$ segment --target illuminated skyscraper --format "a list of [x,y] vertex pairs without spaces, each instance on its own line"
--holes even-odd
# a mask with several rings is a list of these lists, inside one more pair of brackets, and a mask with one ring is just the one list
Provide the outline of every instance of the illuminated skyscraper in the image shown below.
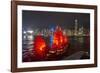
[[75,19],[75,28],[74,32],[75,30],[74,35],[77,36],[78,32],[78,21],[79,20]]

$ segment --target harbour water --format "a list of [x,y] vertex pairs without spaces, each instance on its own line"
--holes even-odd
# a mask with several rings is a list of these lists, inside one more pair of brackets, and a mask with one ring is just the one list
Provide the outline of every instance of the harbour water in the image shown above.
[[[67,48],[66,49],[65,53],[57,57],[55,55],[55,59],[53,56],[53,59],[49,60],[50,59],[46,60],[45,61],[63,60],[71,60],[69,59],[74,60],[75,60],[79,59],[77,60],[82,59],[89,59],[90,57],[90,36],[69,36],[69,44]],[[30,49],[26,49],[24,48],[28,45],[27,44],[25,45],[24,43],[23,48],[23,54],[22,59],[23,57],[23,62],[31,62],[36,61],[33,56],[34,56],[32,45],[33,44],[29,45],[28,46],[32,47]],[[78,53],[77,57],[78,55],[79,57],[78,58],[73,54],[77,54]],[[73,55],[73,57],[69,57],[72,56]],[[28,43],[30,43],[29,41]]]

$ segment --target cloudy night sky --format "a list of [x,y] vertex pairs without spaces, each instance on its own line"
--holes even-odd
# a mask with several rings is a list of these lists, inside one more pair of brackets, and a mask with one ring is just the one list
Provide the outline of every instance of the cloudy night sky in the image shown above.
[[22,26],[24,30],[27,30],[28,28],[35,29],[40,28],[41,29],[54,27],[58,25],[62,27],[63,28],[73,29],[75,26],[75,19],[79,20],[78,21],[78,27],[82,27],[82,26],[87,29],[89,30],[90,28],[90,14],[86,13],[74,13],[60,12],[55,12],[41,11],[35,11],[23,10],[22,13]]

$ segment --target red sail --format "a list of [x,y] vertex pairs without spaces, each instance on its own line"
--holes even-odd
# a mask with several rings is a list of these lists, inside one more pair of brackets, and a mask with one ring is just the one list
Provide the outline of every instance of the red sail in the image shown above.
[[63,34],[63,32],[59,26],[54,33],[53,39],[53,43],[52,47],[58,49],[62,48],[68,44],[68,40],[67,36]]
[[46,53],[46,43],[44,39],[43,40],[42,36],[39,35],[35,37],[34,44],[35,53],[36,59],[42,60],[45,59]]

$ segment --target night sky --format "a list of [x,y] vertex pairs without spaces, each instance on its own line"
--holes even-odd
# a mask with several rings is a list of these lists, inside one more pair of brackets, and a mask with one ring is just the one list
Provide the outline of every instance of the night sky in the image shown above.
[[82,27],[82,26],[87,29],[89,30],[90,28],[90,14],[86,13],[75,13],[61,12],[55,12],[41,11],[35,11],[23,10],[22,13],[22,26],[24,30],[27,30],[28,28],[31,29],[29,28],[34,29],[41,28],[39,29],[50,28],[54,26],[55,27],[57,25],[61,26],[63,28],[73,29],[75,26],[75,19],[79,20],[78,21],[79,26],[77,27]]

